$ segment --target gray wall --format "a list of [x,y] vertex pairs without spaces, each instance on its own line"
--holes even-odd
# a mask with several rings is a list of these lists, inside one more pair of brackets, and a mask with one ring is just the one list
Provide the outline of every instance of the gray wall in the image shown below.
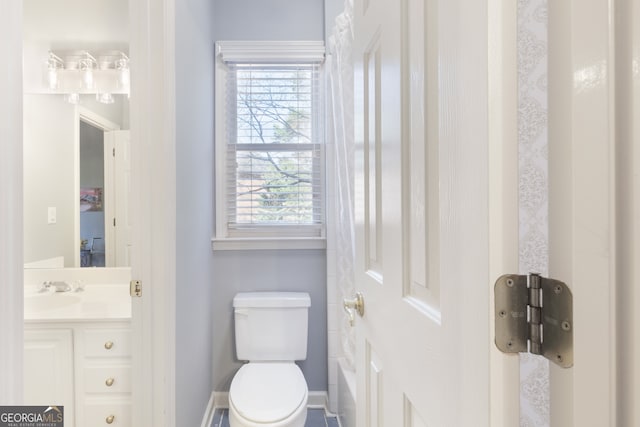
[[231,301],[236,292],[256,290],[285,290],[310,292],[312,300],[310,319],[310,342],[307,361],[301,363],[311,390],[327,390],[326,260],[324,251],[233,251],[212,253],[210,243],[213,232],[214,205],[213,198],[213,105],[214,41],[219,40],[288,40],[322,40],[324,36],[323,0],[304,0],[293,2],[286,0],[182,0],[176,3],[176,36],[177,244],[176,407],[176,419],[183,425],[199,425],[211,391],[226,391],[240,363],[235,358]]
[[324,40],[324,0],[316,0],[214,0],[215,15],[214,20],[214,29],[217,40]]
[[210,241],[213,231],[213,75],[214,68],[212,27],[213,23],[213,8],[210,0],[176,0],[176,112],[177,234],[176,285],[176,414],[177,426],[199,426],[212,390],[212,353],[214,346],[221,345],[214,338],[213,300],[214,278]]
[[330,36],[335,23],[335,19],[338,15],[344,11],[345,7],[345,2],[348,0],[325,0],[325,33],[326,37]]
[[[76,252],[80,244],[75,242],[75,215],[76,197],[80,196],[74,185],[74,159],[75,107],[63,101],[61,97],[50,95],[24,95],[24,252],[24,262],[30,262],[64,255],[65,267],[73,267]],[[47,207],[55,207],[57,211],[57,224],[47,224]]]
[[[300,363],[311,391],[327,391],[327,330],[326,307],[326,260],[325,251],[312,250],[302,251],[275,251],[216,251],[213,256],[215,276],[213,283],[214,347],[213,364],[213,386],[216,391],[227,391],[232,377],[241,365],[236,359],[233,335],[233,322],[232,299],[237,292],[262,290],[301,291],[310,292],[312,304],[309,321],[309,343],[307,360]],[[214,40],[324,40],[324,2],[320,0],[214,0]]]

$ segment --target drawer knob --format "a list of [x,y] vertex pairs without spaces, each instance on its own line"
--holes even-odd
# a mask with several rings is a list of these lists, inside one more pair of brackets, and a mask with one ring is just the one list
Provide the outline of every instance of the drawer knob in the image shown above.
[[114,383],[114,378],[108,378],[105,382],[106,386],[111,387]]
[[104,345],[105,349],[109,350],[112,349],[113,345],[113,342],[111,341],[107,341]]
[[115,418],[115,416],[113,415],[111,415],[107,417],[105,421],[106,421],[107,424],[112,424],[114,422]]

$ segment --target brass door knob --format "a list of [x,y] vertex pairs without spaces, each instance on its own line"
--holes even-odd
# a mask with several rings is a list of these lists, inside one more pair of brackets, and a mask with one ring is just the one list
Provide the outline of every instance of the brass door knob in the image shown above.
[[357,292],[354,299],[343,299],[343,307],[345,311],[349,317],[350,325],[353,326],[355,321],[355,313],[357,313],[361,318],[364,314],[364,298],[361,292]]
[[107,417],[105,421],[106,421],[107,424],[112,424],[114,422],[115,418],[115,416],[113,415],[111,415]]
[[113,342],[111,341],[107,341],[104,345],[105,349],[109,350],[112,349],[113,345]]
[[114,378],[108,378],[105,382],[106,386],[111,387],[114,383]]

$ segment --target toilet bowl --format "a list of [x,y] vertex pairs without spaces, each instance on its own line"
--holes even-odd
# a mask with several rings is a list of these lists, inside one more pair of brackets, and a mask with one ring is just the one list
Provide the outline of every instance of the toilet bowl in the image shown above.
[[229,391],[229,419],[230,427],[304,427],[307,414],[308,388],[303,374],[295,361],[306,359],[307,352],[309,295],[305,293],[277,292],[239,293],[233,300],[237,359],[250,362],[243,365],[234,376]]
[[308,388],[301,370],[294,362],[279,363],[257,362],[243,365],[233,378],[229,394],[229,421],[231,427],[303,427],[306,420],[306,409],[308,398]]

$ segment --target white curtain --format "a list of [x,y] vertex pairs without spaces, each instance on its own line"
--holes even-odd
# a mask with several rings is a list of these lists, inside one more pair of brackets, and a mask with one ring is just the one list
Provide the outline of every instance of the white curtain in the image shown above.
[[[331,124],[328,136],[334,147],[333,157],[327,160],[332,163],[334,173],[330,191],[335,197],[332,222],[334,226],[336,279],[337,283],[337,295],[342,298],[353,298],[355,294],[354,271],[355,242],[353,193],[354,189],[354,174],[353,79],[352,47],[353,37],[353,26],[352,22],[353,0],[345,0],[345,11],[336,18],[332,34],[328,41],[328,55],[327,62],[329,93],[328,111]],[[342,355],[350,368],[355,369],[355,332],[349,323],[348,317],[345,313],[340,320],[339,325],[340,340],[342,345]]]

